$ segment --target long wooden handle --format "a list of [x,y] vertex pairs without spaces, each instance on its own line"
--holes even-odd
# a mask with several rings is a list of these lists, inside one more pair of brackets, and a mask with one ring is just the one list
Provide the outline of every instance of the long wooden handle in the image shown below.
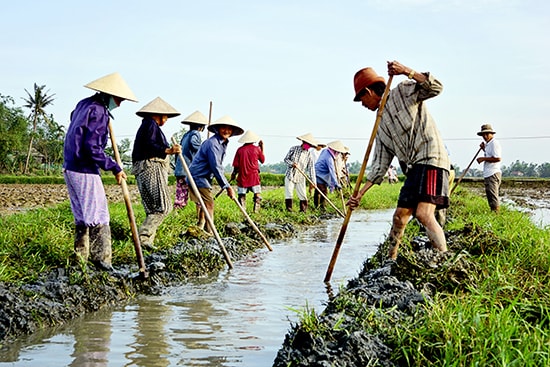
[[232,199],[237,205],[249,223],[260,237],[268,249],[271,251],[273,250],[269,243],[267,239],[259,229],[257,226],[250,217],[246,211],[239,202],[237,198],[233,197]]
[[454,185],[451,191],[450,190],[450,195],[454,192],[458,185],[466,174],[469,169],[480,152],[481,152],[482,148],[480,147],[467,167],[463,172],[457,181]]
[[[353,194],[354,197],[358,194],[361,186],[364,174],[371,151],[372,147],[374,143],[384,107],[390,90],[390,86],[394,75],[390,75],[389,79],[383,94],[371,135],[368,146],[365,153],[361,168],[358,175]],[[324,281],[329,282],[331,278],[335,263],[341,246],[351,217],[352,210],[350,208],[347,212],[338,237],[325,277]]]
[[[148,276],[145,264],[141,246],[139,236],[132,205],[129,191],[126,180],[124,178],[121,183],[122,190],[126,207],[128,219],[129,219],[132,235],[133,240],[140,273],[143,278],[147,278]],[[108,126],[110,138],[116,162],[122,167],[123,166],[118,149],[111,121],[110,120]]]
[[323,197],[337,212],[340,216],[344,218],[345,216],[329,199],[322,191],[318,189],[316,184],[308,177],[306,173],[297,166],[295,167],[306,179]]
[[[197,187],[181,152],[178,155],[186,174],[188,180],[193,192],[200,202],[201,208],[210,227],[216,239],[219,244],[222,251],[224,257],[229,268],[232,269],[233,265],[229,255],[214,224],[213,220],[205,206],[204,202]],[[177,144],[177,143],[174,137],[172,137],[173,144]]]

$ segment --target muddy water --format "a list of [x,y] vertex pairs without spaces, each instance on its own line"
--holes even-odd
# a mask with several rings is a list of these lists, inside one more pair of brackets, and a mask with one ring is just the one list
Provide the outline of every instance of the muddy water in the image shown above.
[[[297,310],[304,310],[305,305],[319,312],[324,308],[328,290],[323,280],[343,219],[334,219],[306,231],[288,242],[272,243],[273,251],[261,250],[244,261],[235,262],[233,270],[223,272],[214,278],[203,278],[176,288],[167,289],[164,295],[142,297],[127,305],[88,315],[57,330],[50,330],[19,340],[12,346],[0,350],[0,366],[248,366],[271,366],[291,323],[298,320]],[[379,211],[358,211],[353,214],[332,277],[331,288],[336,291],[339,285],[356,276],[364,260],[374,252],[389,230],[392,210]]]

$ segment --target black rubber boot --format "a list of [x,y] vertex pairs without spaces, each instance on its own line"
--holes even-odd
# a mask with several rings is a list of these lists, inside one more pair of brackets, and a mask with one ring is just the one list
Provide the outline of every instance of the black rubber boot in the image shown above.
[[300,200],[300,212],[304,212],[304,214],[307,210],[308,206],[308,201],[306,200]]
[[255,195],[254,198],[253,212],[256,213],[258,213],[260,209],[261,205],[261,201],[262,199],[259,195]]
[[293,199],[285,199],[286,210],[290,212],[292,212]]
[[238,201],[241,206],[246,209],[246,195],[244,194],[238,194]]
[[89,256],[90,246],[89,229],[84,225],[76,225],[75,232],[74,250],[76,255],[82,260],[87,261]]

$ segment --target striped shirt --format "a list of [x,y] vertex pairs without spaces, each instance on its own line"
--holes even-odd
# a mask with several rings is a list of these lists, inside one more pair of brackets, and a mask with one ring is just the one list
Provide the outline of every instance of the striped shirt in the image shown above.
[[316,176],[313,157],[309,150],[304,150],[301,145],[297,145],[290,148],[284,160],[284,163],[287,164],[286,177],[291,181],[295,183],[301,183],[305,181],[305,178],[303,174],[293,167],[293,164],[296,163],[298,167],[305,173],[308,174],[311,180],[314,181]]
[[440,94],[443,88],[442,84],[429,73],[424,73],[428,79],[422,83],[408,80],[402,82],[395,88],[391,90],[386,103],[377,132],[373,161],[371,169],[367,176],[368,180],[379,185],[383,180],[385,174],[394,157],[398,159],[401,165],[415,165],[419,164],[433,166],[449,170],[450,162],[447,152],[434,120],[422,102]]

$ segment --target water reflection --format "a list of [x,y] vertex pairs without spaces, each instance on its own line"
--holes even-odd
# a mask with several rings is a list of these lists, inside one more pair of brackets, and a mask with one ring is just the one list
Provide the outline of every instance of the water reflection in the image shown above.
[[[227,367],[271,365],[291,323],[297,321],[298,315],[291,309],[300,309],[306,306],[321,311],[327,301],[327,289],[323,280],[342,221],[338,218],[301,233],[295,238],[287,242],[272,243],[273,251],[260,250],[243,261],[236,262],[233,271],[224,271],[214,278],[200,278],[179,287],[169,289],[160,297],[141,297],[131,304],[85,316],[53,334],[20,342],[17,348],[0,351],[1,367],[17,360],[17,366],[67,365],[72,366],[199,366]],[[332,285],[335,289],[357,274],[364,260],[374,252],[389,230],[392,210],[377,212],[356,212],[351,218],[343,245],[334,269]]]
[[111,326],[109,319],[104,320],[92,320],[86,324],[86,328],[77,328],[73,331],[74,341],[74,350],[71,356],[75,359],[68,365],[72,367],[93,366],[102,367],[108,365],[108,354],[110,350],[111,337],[112,333]]

